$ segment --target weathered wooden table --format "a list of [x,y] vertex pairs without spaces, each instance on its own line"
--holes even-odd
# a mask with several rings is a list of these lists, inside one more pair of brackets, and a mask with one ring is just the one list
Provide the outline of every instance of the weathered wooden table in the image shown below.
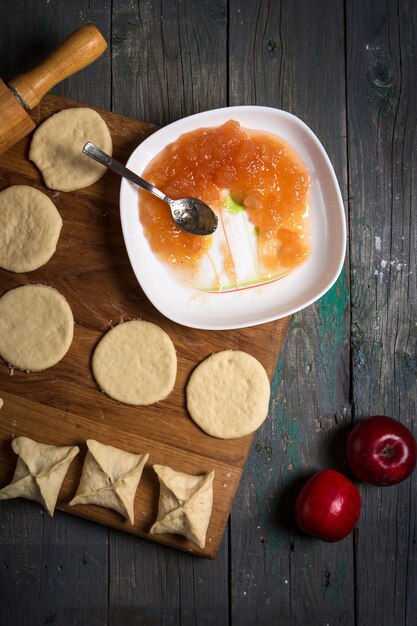
[[328,467],[344,470],[343,442],[351,422],[372,414],[390,414],[416,430],[417,366],[416,213],[417,41],[417,3],[412,0],[269,0],[154,1],[102,0],[0,0],[0,76],[6,80],[36,63],[72,30],[89,21],[96,23],[110,44],[107,52],[96,63],[57,88],[57,93],[160,125],[198,111],[226,105],[257,104],[283,108],[301,117],[321,139],[336,168],[348,216],[349,244],[345,268],[336,285],[321,300],[294,316],[274,377],[269,420],[257,431],[222,546],[215,562],[199,559],[59,512],[50,520],[36,504],[22,500],[2,502],[0,513],[0,624],[16,626],[44,624],[181,625],[233,626],[310,624],[409,626],[417,624],[416,475],[401,485],[384,489],[360,485],[364,509],[355,533],[339,544],[326,544],[297,532],[292,518],[293,502],[301,481],[315,470]]

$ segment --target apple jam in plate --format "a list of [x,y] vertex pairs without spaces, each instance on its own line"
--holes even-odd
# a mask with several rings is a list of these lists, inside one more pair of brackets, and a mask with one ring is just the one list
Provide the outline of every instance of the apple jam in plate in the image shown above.
[[250,326],[286,316],[312,303],[330,288],[340,273],[345,254],[346,230],[342,199],[333,168],[320,142],[303,122],[289,113],[267,107],[244,106],[213,110],[184,118],[154,133],[133,152],[126,165],[174,198],[190,196],[198,197],[211,206],[219,216],[219,225],[214,235],[207,237],[189,235],[176,227],[165,204],[123,179],[120,197],[121,220],[127,250],[135,274],[144,292],[159,311],[169,318],[186,326],[208,329],[228,329]]
[[277,280],[305,261],[310,255],[310,223],[308,202],[309,172],[288,144],[272,135],[241,128],[239,122],[231,120],[220,126],[200,129],[184,134],[164,149],[143,172],[144,178],[173,198],[198,197],[215,210],[219,218],[219,227],[211,237],[197,237],[183,231],[174,223],[164,202],[142,190],[139,195],[140,220],[152,250],[177,272],[177,278],[202,291],[214,293],[252,288],[258,285]]

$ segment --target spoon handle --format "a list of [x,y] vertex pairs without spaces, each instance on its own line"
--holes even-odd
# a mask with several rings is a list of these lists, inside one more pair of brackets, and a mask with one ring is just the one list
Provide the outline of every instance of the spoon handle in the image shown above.
[[165,194],[148,182],[124,166],[89,141],[83,148],[83,152],[90,157],[114,172],[119,175],[127,179],[153,194],[162,200],[169,203],[169,199]]

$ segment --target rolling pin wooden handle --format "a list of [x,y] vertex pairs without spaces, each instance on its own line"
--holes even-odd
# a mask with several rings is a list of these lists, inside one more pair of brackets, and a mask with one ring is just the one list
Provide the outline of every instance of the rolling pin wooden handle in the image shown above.
[[99,57],[108,46],[100,31],[91,23],[80,28],[72,34],[42,63],[37,67],[30,71],[17,77],[10,82],[10,86],[24,106],[28,109],[34,108],[48,91],[61,81],[87,66]]

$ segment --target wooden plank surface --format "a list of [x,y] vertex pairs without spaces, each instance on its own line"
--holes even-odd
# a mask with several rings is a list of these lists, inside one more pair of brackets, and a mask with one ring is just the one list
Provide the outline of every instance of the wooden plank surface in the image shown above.
[[[415,214],[416,42],[416,4],[411,0],[244,1],[158,0],[124,1],[0,0],[0,14],[5,35],[0,40],[0,77],[8,79],[38,60],[66,34],[91,18],[107,36],[110,50],[94,65],[57,88],[59,93],[160,125],[185,114],[229,103],[262,104],[286,108],[304,118],[320,136],[334,163],[349,210],[351,262],[337,286],[317,304],[295,316],[275,372],[269,421],[254,439],[225,539],[215,561],[200,559],[58,512],[52,521],[34,503],[4,501],[1,512],[0,563],[0,624],[74,623],[128,625],[204,624],[253,625],[293,626],[306,623],[399,626],[417,626],[416,480],[388,489],[361,488],[365,507],[355,536],[333,546],[303,536],[295,530],[291,510],[299,482],[308,472],[328,466],[344,469],[343,439],[348,422],[378,411],[388,412],[416,430],[415,268]],[[25,520],[30,519],[31,533],[27,532]]]
[[[184,114],[227,105],[227,0],[204,2],[186,1],[179,3],[168,0],[127,3],[123,0],[113,0],[112,53],[113,62],[112,85],[112,107],[114,111],[161,125],[174,121]],[[200,560],[190,564],[188,555],[137,540],[132,551],[130,536],[110,531],[110,558],[112,565],[109,578],[109,624],[119,626],[120,622],[135,625],[141,622],[151,625],[172,624],[226,625],[229,621],[229,532],[225,533],[220,549],[214,561]]]
[[[2,558],[0,587],[7,590],[0,601],[0,623],[27,625],[59,622],[66,625],[84,621],[93,626],[107,623],[109,578],[107,573],[109,564],[109,528],[58,512],[52,519],[43,514],[42,508],[24,500],[3,502],[1,513],[0,549]],[[7,80],[40,62],[48,53],[76,28],[90,21],[96,24],[107,41],[111,44],[111,0],[88,2],[74,0],[68,12],[68,2],[39,2],[35,0],[17,0],[12,3],[0,0],[0,19],[6,34],[0,38],[0,75]],[[111,105],[111,45],[105,53],[90,67],[63,82],[56,90],[62,95],[109,109]],[[30,519],[30,530],[21,522]]]
[[[350,421],[348,355],[344,349],[349,337],[349,305],[348,284],[344,272],[333,288],[316,304],[293,316],[285,347],[275,373],[271,414],[275,417],[256,433],[244,481],[232,513],[232,567],[235,574],[232,602],[232,622],[238,625],[288,623],[302,624],[327,622],[350,626],[354,621],[354,583],[352,539],[343,542],[336,548],[310,539],[296,530],[292,511],[297,490],[304,480],[315,471],[334,463],[334,455],[329,454],[335,434]],[[343,197],[346,201],[346,147],[343,27],[343,3],[310,2],[255,4],[242,21],[239,1],[231,4],[231,105],[246,102],[278,106],[299,116],[313,129],[325,146],[335,167]],[[324,100],[332,92],[332,107],[324,106]],[[321,106],[311,107],[311,101],[322,102]],[[320,22],[314,18],[318,13],[322,16]]]
[[[227,0],[204,2],[186,1],[179,3],[170,1],[130,3],[120,0],[113,0],[112,33],[113,71],[112,78],[112,104],[113,110],[160,125],[174,121],[184,114],[227,105]],[[225,626],[229,621],[229,532],[225,533],[220,549],[214,561],[198,560],[191,564],[188,555],[142,541],[136,541],[133,550],[129,536],[110,530],[109,621],[110,625],[146,623],[151,626],[170,624],[191,624]]]
[[[348,99],[350,182],[352,289],[352,379],[353,409],[356,419],[371,414],[386,414],[402,421],[416,433],[417,313],[417,229],[415,200],[417,192],[415,131],[417,119],[417,66],[415,56],[417,17],[416,2],[376,3],[368,2],[349,5],[347,14],[348,50],[347,65],[350,88]],[[361,487],[365,508],[359,524],[355,548],[358,575],[356,585],[358,625],[362,626],[374,624],[417,624],[416,474],[410,480],[390,488]]]
[[[194,553],[214,558],[219,547],[250,444],[251,436],[230,440],[218,440],[207,435],[196,426],[187,413],[184,400],[186,383],[194,367],[211,353],[226,349],[247,350],[262,362],[270,377],[286,332],[288,320],[279,320],[253,328],[224,332],[204,331],[182,327],[164,318],[150,303],[142,292],[131,269],[123,243],[118,213],[119,178],[109,171],[98,182],[88,188],[70,193],[48,192],[60,212],[64,224],[57,250],[52,260],[36,271],[21,275],[1,270],[0,281],[2,292],[22,284],[49,284],[66,297],[73,311],[75,322],[74,339],[68,352],[59,364],[42,372],[31,373],[10,369],[4,362],[0,369],[0,389],[5,402],[0,421],[1,452],[0,457],[0,482],[5,485],[15,459],[10,447],[11,437],[22,435],[53,445],[78,445],[83,449],[88,438],[97,438],[100,442],[133,452],[149,452],[150,458],[136,496],[136,522],[132,527],[119,515],[108,509],[90,506],[67,507],[65,503],[74,495],[81,474],[83,453],[72,463],[59,507],[69,512]],[[174,390],[166,400],[150,406],[134,407],[117,402],[100,392],[92,377],[90,363],[92,352],[105,331],[122,321],[137,318],[153,321],[165,329],[172,339],[177,352],[178,370]],[[200,549],[171,534],[149,535],[148,531],[157,513],[158,481],[151,467],[156,462],[196,475],[215,471],[213,508],[205,549]],[[0,157],[0,181],[2,188],[14,184],[30,184],[46,192],[35,166],[27,158],[29,136]],[[111,132],[115,159],[125,161],[132,151],[156,127],[119,115],[100,111]],[[37,124],[59,110],[80,105],[61,96],[47,95],[32,116]]]

